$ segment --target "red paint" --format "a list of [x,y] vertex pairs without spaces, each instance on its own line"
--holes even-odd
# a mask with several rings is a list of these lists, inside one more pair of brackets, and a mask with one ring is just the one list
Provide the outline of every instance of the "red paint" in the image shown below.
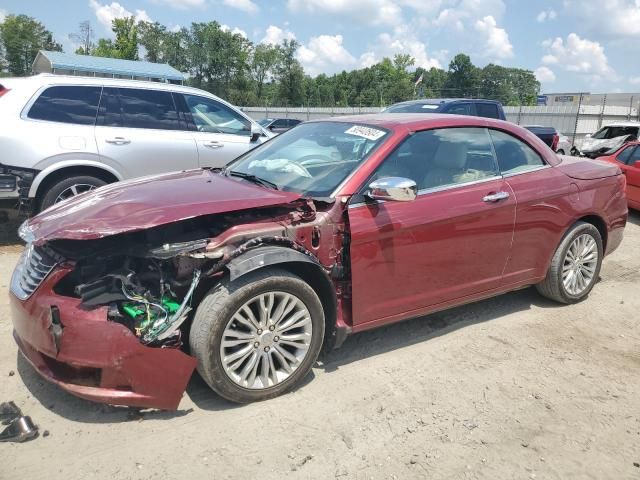
[[[274,191],[203,171],[190,171],[112,185],[50,209],[30,221],[39,243],[55,238],[88,239],[165,224],[200,215],[246,210],[245,219],[211,241],[210,248],[230,248],[259,235],[282,235],[296,240],[331,271],[346,271],[346,277],[333,277],[337,298],[336,324],[356,332],[481,299],[539,282],[544,278],[550,259],[562,236],[573,223],[587,216],[604,224],[607,255],[620,244],[627,216],[624,179],[616,166],[602,162],[556,156],[537,136],[513,124],[483,118],[446,115],[386,114],[343,118],[337,120],[380,126],[392,131],[383,145],[340,187],[333,205],[320,202],[304,210],[297,194]],[[44,377],[76,395],[102,402],[175,409],[196,363],[194,359],[178,350],[145,347],[125,326],[107,321],[105,309],[83,310],[77,299],[56,295],[51,288],[73,267],[67,266],[54,271],[25,303],[11,297],[16,340],[24,354]],[[489,127],[503,130],[525,141],[543,157],[549,168],[421,195],[413,202],[360,203],[349,206],[352,195],[361,191],[371,174],[395,147],[416,130],[459,126]],[[58,352],[49,329],[51,304],[59,308],[63,330]],[[288,204],[291,213],[279,209],[278,217],[251,219],[251,208]],[[510,193],[508,198],[496,203],[483,202],[483,196],[501,191]],[[90,377],[99,368],[99,384],[78,383],[77,375]],[[68,375],[69,367],[77,376]]]
[[187,171],[142,178],[112,184],[53,206],[30,220],[29,224],[39,243],[55,239],[88,240],[121,233],[147,229],[152,227],[200,216],[289,203],[299,198],[299,194],[272,190],[237,179],[228,178],[204,169]]
[[640,162],[636,161],[628,165],[619,161],[617,158],[625,150],[632,148],[640,147],[640,142],[632,142],[626,144],[613,154],[608,156],[599,157],[598,160],[600,160],[616,164],[623,172],[626,177],[626,193],[629,207],[640,211]]

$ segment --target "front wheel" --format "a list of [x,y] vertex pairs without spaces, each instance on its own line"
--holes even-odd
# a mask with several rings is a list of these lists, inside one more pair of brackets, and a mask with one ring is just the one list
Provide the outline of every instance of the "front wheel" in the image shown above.
[[87,175],[82,175],[62,179],[51,185],[44,194],[40,203],[40,211],[44,210],[57,203],[87,192],[107,184],[107,182],[99,178]]
[[603,244],[601,235],[597,228],[587,222],[577,222],[565,235],[554,253],[546,278],[536,286],[538,290],[543,296],[561,303],[569,304],[578,302],[587,297],[597,281],[601,267],[603,255]]
[[192,353],[198,360],[198,371],[207,384],[222,397],[234,402],[245,403],[273,398],[297,386],[308,373],[317,358],[324,338],[325,318],[321,302],[314,290],[301,278],[286,271],[278,269],[268,269],[248,274],[235,282],[223,281],[211,290],[196,309],[189,340]]

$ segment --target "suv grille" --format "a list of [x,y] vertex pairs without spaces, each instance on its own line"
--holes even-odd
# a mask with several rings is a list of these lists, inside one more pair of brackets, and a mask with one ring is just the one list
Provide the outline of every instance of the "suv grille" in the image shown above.
[[53,256],[47,253],[44,249],[28,244],[25,249],[13,273],[11,284],[11,290],[14,295],[22,300],[26,299],[39,287],[42,282],[53,269],[57,263]]

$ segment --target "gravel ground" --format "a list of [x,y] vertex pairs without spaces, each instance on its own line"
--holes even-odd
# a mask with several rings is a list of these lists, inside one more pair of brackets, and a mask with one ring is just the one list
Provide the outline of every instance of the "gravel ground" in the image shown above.
[[623,246],[604,262],[602,280],[585,303],[561,307],[540,298],[533,288],[355,336],[319,362],[305,385],[291,394],[267,402],[238,407],[216,397],[195,374],[177,412],[148,411],[139,415],[127,409],[104,406],[77,399],[44,382],[18,354],[13,341],[6,297],[10,275],[21,248],[11,244],[13,222],[0,235],[0,341],[0,401],[13,400],[49,434],[24,444],[0,444],[0,479],[68,479],[263,478],[364,478],[609,479],[640,479],[640,254],[640,213],[632,214]]

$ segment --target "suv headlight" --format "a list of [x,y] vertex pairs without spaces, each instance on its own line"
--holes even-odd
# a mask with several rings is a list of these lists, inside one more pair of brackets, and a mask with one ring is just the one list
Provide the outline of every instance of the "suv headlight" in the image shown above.
[[35,240],[35,236],[30,225],[29,226],[28,220],[25,220],[18,229],[18,235],[25,243],[30,244]]

